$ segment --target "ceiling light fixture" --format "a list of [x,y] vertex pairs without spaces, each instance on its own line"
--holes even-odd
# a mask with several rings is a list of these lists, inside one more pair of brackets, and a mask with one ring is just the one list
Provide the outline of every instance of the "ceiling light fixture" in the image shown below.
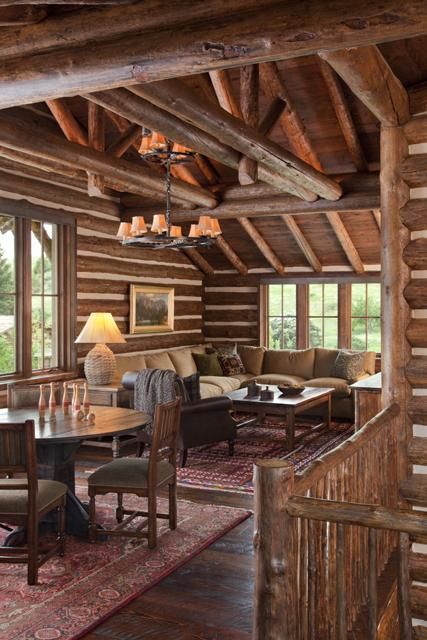
[[117,236],[125,246],[140,246],[153,249],[170,248],[184,249],[206,247],[212,246],[215,242],[215,238],[222,233],[218,220],[208,215],[200,216],[198,224],[191,224],[188,236],[183,236],[181,226],[173,225],[171,221],[171,165],[188,162],[194,157],[194,153],[182,146],[173,143],[157,132],[151,133],[144,128],[139,152],[142,158],[147,161],[165,166],[166,209],[165,214],[154,214],[149,232],[143,216],[133,216],[132,223],[124,222],[120,224]]

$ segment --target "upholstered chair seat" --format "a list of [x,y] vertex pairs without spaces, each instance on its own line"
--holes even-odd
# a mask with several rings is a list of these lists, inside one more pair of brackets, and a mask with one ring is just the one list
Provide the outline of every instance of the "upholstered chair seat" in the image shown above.
[[[0,513],[5,514],[18,514],[22,515],[28,511],[28,492],[27,488],[28,484],[26,479],[18,480],[19,479],[12,480],[14,485],[22,484],[22,490],[18,489],[9,490],[8,485],[12,481],[8,479],[0,479]],[[51,504],[55,505],[64,495],[66,488],[63,483],[52,480],[38,480],[37,507],[40,510],[47,510]]]
[[[89,487],[98,487],[114,485],[115,488],[140,488],[147,487],[148,482],[149,460],[138,458],[122,458],[116,460],[101,467],[90,476],[88,482]],[[157,483],[161,485],[174,478],[175,468],[168,462],[164,460],[157,463]]]

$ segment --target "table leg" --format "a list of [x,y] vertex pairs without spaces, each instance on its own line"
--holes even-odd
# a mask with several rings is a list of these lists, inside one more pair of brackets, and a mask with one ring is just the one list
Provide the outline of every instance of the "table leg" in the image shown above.
[[287,444],[286,449],[289,451],[293,450],[294,446],[295,428],[295,412],[293,407],[286,408],[286,426]]
[[329,393],[326,405],[326,413],[325,420],[327,428],[330,429],[331,427],[331,394]]

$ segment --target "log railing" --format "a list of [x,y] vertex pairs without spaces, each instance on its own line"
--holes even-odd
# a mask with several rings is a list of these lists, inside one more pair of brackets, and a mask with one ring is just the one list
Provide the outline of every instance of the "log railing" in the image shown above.
[[[377,582],[400,546],[401,554],[408,550],[408,533],[427,532],[427,517],[399,509],[398,479],[396,475],[397,435],[401,421],[398,405],[391,405],[372,419],[348,441],[320,458],[302,474],[295,474],[291,464],[278,460],[260,460],[255,467],[255,521],[256,581],[254,639],[260,640],[342,640],[355,628],[357,619],[367,606],[369,621],[369,640],[376,638],[378,601]],[[399,592],[401,609],[401,630],[408,629],[408,607],[405,592],[407,582],[401,579]],[[401,638],[410,638],[401,632]]]

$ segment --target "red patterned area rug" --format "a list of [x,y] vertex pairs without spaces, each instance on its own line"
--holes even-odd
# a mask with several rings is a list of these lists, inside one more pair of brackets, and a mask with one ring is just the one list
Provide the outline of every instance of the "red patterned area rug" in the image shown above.
[[[193,557],[232,528],[248,517],[249,513],[240,509],[178,501],[178,527],[176,531],[169,531],[166,521],[158,520],[159,538],[157,550],[148,550],[146,542],[115,538],[92,545],[88,542],[68,537],[65,558],[53,558],[40,569],[39,586],[27,586],[25,565],[0,564],[0,637],[9,640],[74,640],[81,637],[111,615]],[[99,497],[99,522],[107,522],[113,519],[113,496]],[[160,507],[166,511],[166,500],[160,500]],[[128,503],[137,498],[129,496]]]
[[301,471],[317,458],[340,444],[354,433],[354,424],[333,422],[330,429],[313,433],[310,423],[299,423],[296,428],[296,435],[306,434],[291,453],[286,451],[286,433],[283,422],[267,417],[261,427],[244,427],[239,429],[233,457],[228,456],[228,444],[225,442],[188,450],[187,466],[178,472],[179,484],[192,487],[253,493],[252,479],[253,473],[253,465],[256,459],[265,458],[278,458],[287,460],[294,465],[296,471]]

